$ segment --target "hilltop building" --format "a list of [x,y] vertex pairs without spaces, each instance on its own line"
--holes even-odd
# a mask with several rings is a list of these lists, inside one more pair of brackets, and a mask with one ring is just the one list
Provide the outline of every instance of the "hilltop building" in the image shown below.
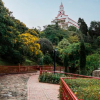
[[61,3],[58,13],[57,17],[54,17],[56,18],[52,21],[50,22],[53,24],[56,22],[58,22],[58,25],[62,28],[68,30],[66,29],[70,26],[74,26],[78,29],[79,28],[78,23],[73,20],[72,19],[67,16],[69,15],[65,15],[64,7],[62,3]]

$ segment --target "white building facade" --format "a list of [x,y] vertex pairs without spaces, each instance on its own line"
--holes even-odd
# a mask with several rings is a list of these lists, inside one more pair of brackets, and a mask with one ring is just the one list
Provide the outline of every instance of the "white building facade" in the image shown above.
[[73,20],[72,19],[67,16],[69,15],[65,15],[64,7],[62,3],[61,2],[60,8],[58,12],[57,18],[56,16],[55,19],[51,22],[52,24],[56,22],[58,22],[58,25],[62,28],[68,30],[66,29],[70,26],[73,26],[77,28],[78,29],[79,28],[78,23]]

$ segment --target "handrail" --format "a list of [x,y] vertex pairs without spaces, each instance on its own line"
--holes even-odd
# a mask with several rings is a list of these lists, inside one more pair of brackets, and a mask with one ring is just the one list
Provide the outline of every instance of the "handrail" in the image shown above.
[[[39,70],[41,68],[42,69],[51,70],[49,69],[53,70],[53,66],[44,65],[40,65],[26,66],[21,66],[19,63],[19,66],[13,66],[15,65],[9,66],[3,66],[5,65],[0,66],[0,74],[5,74],[18,73],[16,74],[20,73],[24,73],[23,72],[25,73],[28,72],[36,71],[34,70]],[[57,70],[61,70],[60,71],[65,68],[63,66],[63,69],[60,65],[60,68],[58,65]]]
[[[70,95],[69,100],[71,99],[74,100],[79,100],[72,91],[69,87],[65,82],[63,79],[64,78],[60,78],[61,81],[64,87],[64,88],[68,93]],[[67,100],[67,96],[66,99],[64,100]]]

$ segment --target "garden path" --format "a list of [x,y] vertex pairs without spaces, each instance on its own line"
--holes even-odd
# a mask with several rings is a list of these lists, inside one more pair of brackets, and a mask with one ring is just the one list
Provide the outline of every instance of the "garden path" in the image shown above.
[[58,96],[59,92],[59,85],[45,83],[41,83],[38,81],[39,73],[38,71],[36,74],[37,75],[32,75],[29,79],[27,84],[28,92],[28,100],[59,100]]

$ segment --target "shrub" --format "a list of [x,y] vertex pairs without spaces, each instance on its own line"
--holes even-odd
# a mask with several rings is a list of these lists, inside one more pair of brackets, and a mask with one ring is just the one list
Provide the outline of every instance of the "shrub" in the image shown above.
[[49,64],[52,63],[52,58],[47,54],[46,53],[43,59],[43,61],[45,64]]
[[87,75],[92,75],[90,74],[94,71],[92,70],[97,70],[99,66],[99,62],[100,64],[99,59],[100,55],[98,54],[93,54],[86,57],[86,67]]
[[42,82],[55,84],[59,84],[60,78],[61,77],[65,77],[65,75],[64,74],[60,74],[54,73],[56,74],[47,73],[43,73],[43,74],[39,76],[39,82]]

